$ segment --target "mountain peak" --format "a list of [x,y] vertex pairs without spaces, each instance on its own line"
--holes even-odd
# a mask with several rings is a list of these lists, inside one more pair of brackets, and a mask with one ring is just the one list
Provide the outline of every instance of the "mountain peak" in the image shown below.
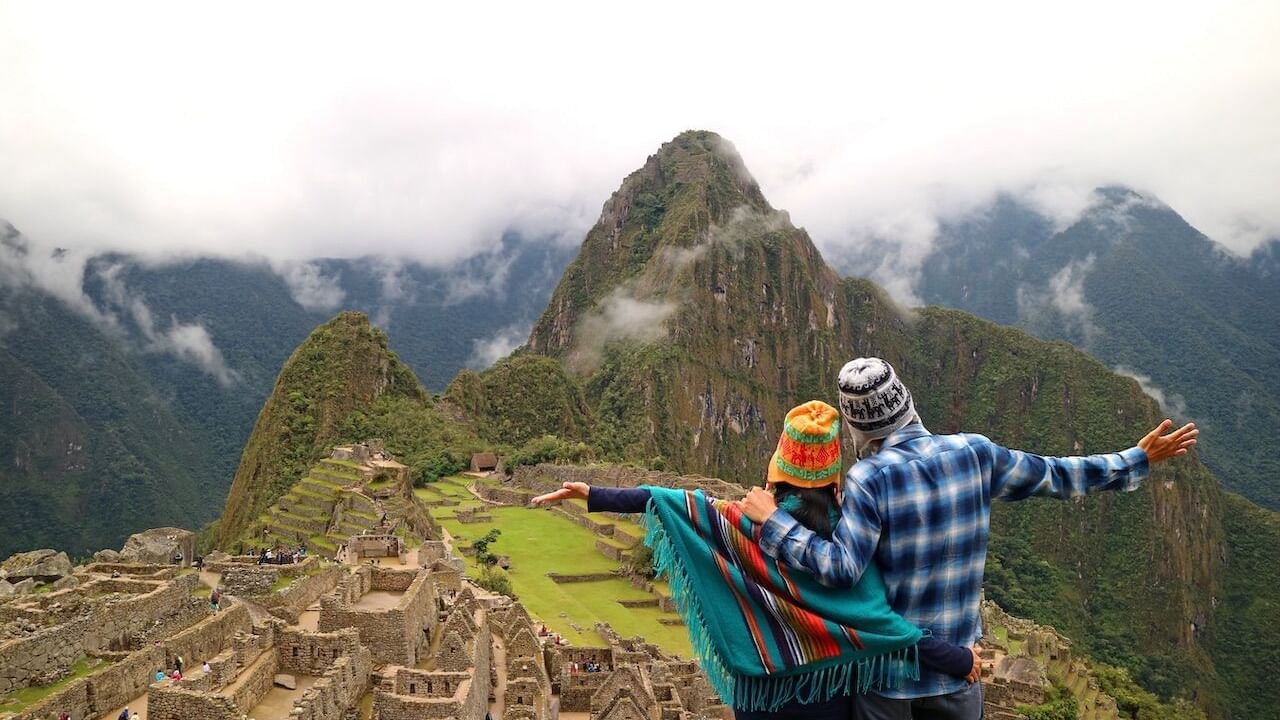
[[228,548],[249,523],[300,479],[303,472],[339,437],[340,425],[352,411],[368,406],[383,395],[403,396],[425,400],[425,394],[412,371],[388,348],[387,334],[372,325],[364,312],[344,311],[315,329],[286,361],[246,443],[219,525],[218,542]]
[[793,227],[787,215],[771,207],[734,146],[716,133],[691,129],[663,144],[639,169],[629,175],[603,206],[601,217],[587,235],[576,260],[567,269],[547,309],[533,329],[529,346],[536,352],[560,357],[572,355],[580,335],[598,343],[622,339],[650,341],[666,336],[665,323],[681,307],[725,299],[725,294],[735,282],[732,271],[745,255],[764,253],[799,261],[808,276],[825,279],[830,274],[806,233]]

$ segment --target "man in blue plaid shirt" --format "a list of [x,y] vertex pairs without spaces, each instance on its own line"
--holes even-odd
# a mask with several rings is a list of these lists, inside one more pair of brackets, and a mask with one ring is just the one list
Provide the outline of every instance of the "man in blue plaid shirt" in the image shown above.
[[[741,502],[748,517],[763,524],[761,546],[766,553],[791,566],[811,572],[824,584],[835,587],[852,587],[870,562],[876,562],[884,578],[891,606],[906,619],[945,641],[972,647],[981,637],[979,603],[988,542],[989,511],[992,499],[1019,500],[1035,496],[1066,499],[1101,490],[1133,491],[1147,475],[1150,465],[1189,452],[1199,434],[1192,423],[1166,435],[1172,423],[1166,420],[1131,449],[1117,453],[1079,457],[1052,458],[1006,449],[977,434],[933,435],[921,424],[910,395],[887,362],[876,358],[861,358],[847,364],[840,374],[840,412],[861,460],[849,471],[843,488],[842,516],[831,541],[822,539],[775,505],[772,495],[757,487]],[[981,685],[922,669],[920,679],[895,690],[884,690],[855,700],[855,716],[869,720],[907,720],[913,718],[977,719],[982,715]]]

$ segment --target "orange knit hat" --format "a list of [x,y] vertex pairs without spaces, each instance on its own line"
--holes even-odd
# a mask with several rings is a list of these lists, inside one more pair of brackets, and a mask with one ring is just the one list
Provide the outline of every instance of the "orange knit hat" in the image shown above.
[[783,482],[801,487],[814,488],[838,483],[841,469],[841,450],[839,438],[840,420],[838,410],[822,401],[809,401],[788,411],[777,449],[768,465],[767,484]]

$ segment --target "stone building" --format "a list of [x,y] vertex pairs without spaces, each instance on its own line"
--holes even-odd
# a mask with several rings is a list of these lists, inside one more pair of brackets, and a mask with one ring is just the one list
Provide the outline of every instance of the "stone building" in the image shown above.
[[356,629],[363,644],[369,648],[376,662],[412,666],[419,662],[428,648],[437,620],[435,587],[426,571],[412,569],[404,570],[361,565],[352,569],[339,583],[337,588],[320,599],[318,627],[323,633],[347,627]]

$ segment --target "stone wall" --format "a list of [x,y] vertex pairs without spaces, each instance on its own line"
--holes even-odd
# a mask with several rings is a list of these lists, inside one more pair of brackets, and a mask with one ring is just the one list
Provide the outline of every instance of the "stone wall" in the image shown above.
[[153,584],[151,592],[82,603],[78,617],[27,636],[0,643],[0,695],[28,686],[49,684],[60,679],[77,660],[92,652],[140,648],[160,633],[176,631],[201,618],[197,603],[193,603],[189,595],[199,579],[193,574],[162,584]]
[[231,698],[212,692],[192,690],[176,685],[164,685],[158,684],[151,687],[148,693],[148,720],[242,720],[243,715],[241,710]]
[[[258,659],[242,670],[240,675],[236,677],[237,685],[230,695],[233,702],[243,712],[247,712],[259,703],[272,688],[275,674],[276,676],[279,666],[277,653],[269,650],[260,655]],[[186,715],[181,720],[189,720],[194,716]],[[150,720],[165,720],[153,716]]]
[[[375,689],[373,717],[377,720],[419,720],[423,718],[484,718],[490,694],[491,639],[487,632],[476,634],[471,650],[473,672],[430,672],[407,668],[396,668],[391,693],[385,689]],[[452,695],[447,697],[440,696],[452,687]]]
[[[392,570],[363,566],[345,576],[334,591],[322,597],[318,628],[322,633],[348,627],[358,629],[363,644],[369,648],[377,662],[411,666],[417,663],[426,649],[436,622],[434,586],[427,572]],[[403,594],[393,609],[362,609],[354,606],[362,595],[375,589],[388,588],[391,593],[404,586]],[[405,588],[404,580],[412,580]]]
[[543,492],[559,488],[563,482],[583,482],[594,485],[614,487],[633,487],[648,485],[686,489],[701,489],[715,497],[731,500],[739,499],[745,495],[745,490],[742,486],[719,479],[699,476],[682,476],[671,472],[655,471],[618,465],[567,466],[561,465],[540,464],[535,466],[523,466],[516,468],[512,480],[512,486]]
[[200,661],[217,655],[237,632],[247,633],[251,627],[249,613],[243,605],[233,605],[222,612],[209,617],[156,646],[150,645],[130,653],[108,652],[96,653],[114,660],[111,665],[87,677],[75,681],[16,716],[13,720],[42,720],[54,718],[59,712],[67,711],[77,718],[98,716],[124,704],[146,692],[156,669],[173,667],[173,657],[180,655],[185,659],[188,668],[198,667]]
[[129,576],[140,579],[159,580],[168,580],[176,576],[181,570],[180,566],[164,564],[151,564],[116,562],[94,562],[84,568],[84,572],[109,575],[114,572],[124,576]]
[[276,634],[276,647],[279,657],[279,664],[282,672],[313,676],[322,676],[338,657],[356,655],[361,648],[358,631],[350,628],[346,628],[329,633],[313,633],[287,629],[281,629]]
[[374,567],[370,580],[370,590],[397,592],[406,592],[409,588],[419,577],[420,573],[416,570],[401,570],[389,568]]
[[372,670],[372,659],[370,653],[364,648],[357,646],[351,655],[340,657],[311,688],[307,689],[295,703],[289,716],[290,720],[341,720],[352,717],[352,711],[368,688],[370,674]]
[[203,660],[216,656],[229,646],[237,633],[250,634],[253,628],[250,613],[245,605],[236,602],[185,630],[161,642],[165,667],[172,667],[175,657],[183,656],[186,668],[198,667]]
[[254,599],[255,604],[267,608],[273,615],[293,624],[305,609],[313,604],[323,595],[333,590],[345,574],[341,567],[328,567],[315,574],[298,579],[280,591],[267,596]]
[[272,566],[239,566],[228,569],[221,577],[221,585],[226,594],[244,597],[264,596],[269,594],[281,575],[271,567]]
[[613,573],[604,572],[602,573],[573,574],[547,573],[547,577],[557,584],[563,584],[585,582],[594,582],[598,581],[616,579],[618,576]]

